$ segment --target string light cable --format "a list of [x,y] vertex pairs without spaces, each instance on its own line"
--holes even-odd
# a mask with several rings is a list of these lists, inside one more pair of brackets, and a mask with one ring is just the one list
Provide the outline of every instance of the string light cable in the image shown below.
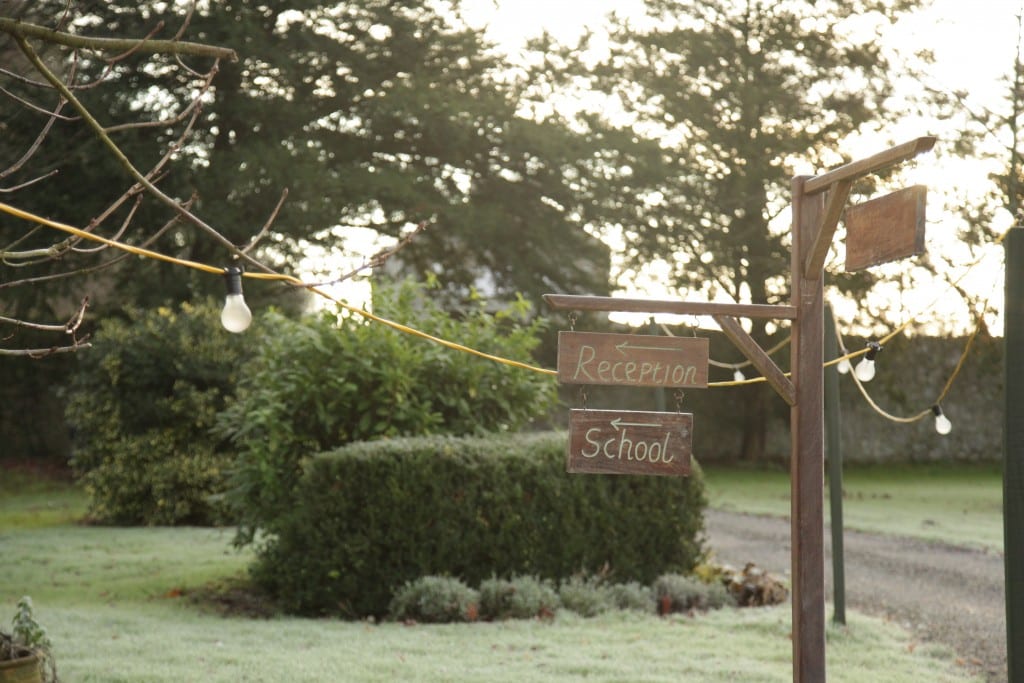
[[[709,383],[710,387],[737,386],[762,382],[766,381],[765,377],[747,378],[742,373],[743,368],[754,365],[751,361],[747,360],[735,363],[727,363],[709,359],[709,365],[726,370],[732,370],[734,374],[731,382],[726,381]],[[773,355],[790,343],[791,339],[791,333],[764,353],[769,356]],[[677,336],[663,323],[659,325],[667,336]]]
[[[936,417],[936,429],[942,434],[948,433],[951,428],[948,418],[942,412],[941,405],[950,392],[955,380],[962,370],[975,341],[983,326],[983,313],[976,314],[976,324],[961,353],[959,359],[934,403],[929,407],[915,414],[905,417],[894,415],[886,411],[876,403],[864,387],[865,381],[855,372],[850,373],[861,395],[872,409],[882,417],[895,423],[907,424],[913,423],[932,415]],[[838,358],[825,364],[830,365],[871,352],[870,348],[847,354],[842,338],[841,328],[836,320],[835,332],[842,355]],[[986,299],[982,307],[983,312],[987,307],[989,299]],[[893,338],[893,333],[884,338],[887,341]]]
[[[306,283],[294,276],[275,272],[239,272],[202,263],[178,258],[94,234],[69,225],[48,219],[0,202],[0,212],[81,238],[100,243],[139,256],[226,277],[229,283],[229,294],[241,294],[240,289],[235,293],[232,283],[235,277],[282,282],[305,289],[334,303],[343,309],[366,319],[453,350],[471,354],[490,361],[555,377],[556,371],[501,357],[441,338],[388,319],[347,303],[314,284]],[[876,412],[895,422],[915,422],[932,413],[944,419],[939,406],[948,393],[963,365],[983,322],[979,314],[977,324],[967,343],[958,363],[935,404],[930,408],[908,418],[894,416],[881,409],[869,396],[859,380],[855,380],[864,397]],[[824,363],[825,368],[871,352],[874,346],[853,352],[846,352],[837,323],[836,334],[844,355]],[[913,320],[936,305],[941,297],[877,342],[879,348],[909,327]],[[761,376],[747,379],[708,383],[709,387],[739,386],[765,382],[767,378]],[[713,365],[735,370],[750,365],[750,361],[734,364],[712,362]],[[766,352],[773,354],[790,342],[788,337]],[[973,268],[976,263],[952,283],[951,288],[959,283]],[[1006,231],[995,240],[995,244],[1001,243],[1010,231]]]
[[[435,336],[388,319],[347,303],[317,286],[308,284],[293,276],[281,273],[244,272],[238,275],[250,279],[282,282],[306,289],[333,302],[345,310],[409,335],[418,337],[445,347],[509,366],[549,375],[557,375],[556,371],[542,368],[526,363],[490,354]],[[93,234],[72,226],[45,218],[0,202],[0,211],[12,216],[79,237],[104,244],[132,254],[212,274],[229,275],[225,269],[198,262],[178,258]]]

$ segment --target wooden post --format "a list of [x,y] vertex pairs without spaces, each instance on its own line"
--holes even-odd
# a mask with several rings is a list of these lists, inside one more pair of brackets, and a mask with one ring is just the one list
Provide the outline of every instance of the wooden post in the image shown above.
[[1017,683],[1024,680],[1024,361],[1021,357],[1021,350],[1024,346],[1024,229],[1017,227],[1011,229],[1005,241],[1006,258],[1004,323],[1005,327],[1004,343],[1005,347],[1004,479],[1003,502],[1008,682]]
[[[829,474],[828,478],[830,498],[831,536],[832,543],[831,549],[833,576],[833,601],[834,607],[833,622],[846,624],[845,609],[845,582],[843,528],[842,469],[842,458],[840,433],[839,376],[838,369],[834,365],[825,369],[824,387],[825,399],[826,449]],[[838,357],[839,346],[835,331],[835,323],[831,308],[826,305],[824,309],[825,316],[824,333],[825,357],[829,360]]]
[[791,409],[791,546],[793,677],[795,683],[821,683],[825,681],[824,546],[823,537],[823,472],[824,468],[823,417],[823,272],[805,273],[809,252],[817,240],[824,210],[824,194],[805,195],[806,177],[795,177],[792,183],[792,304],[797,308],[797,317],[793,324],[791,347],[791,365],[797,400]]

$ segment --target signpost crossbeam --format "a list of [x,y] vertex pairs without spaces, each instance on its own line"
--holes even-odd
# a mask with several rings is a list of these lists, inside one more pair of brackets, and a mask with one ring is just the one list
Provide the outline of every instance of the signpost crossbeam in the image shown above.
[[796,307],[787,305],[740,304],[701,302],[692,302],[673,300],[641,299],[578,295],[545,294],[543,298],[548,305],[554,309],[588,311],[659,313],[687,315],[728,315],[756,319],[775,319],[792,320],[796,318]]
[[761,373],[781,397],[791,406],[795,405],[795,391],[794,386],[790,380],[749,334],[744,330],[736,318],[728,316],[717,315],[713,317],[728,338]]
[[820,175],[808,178],[804,186],[804,193],[809,196],[829,190],[832,185],[841,180],[854,180],[861,176],[873,173],[911,158],[932,149],[936,141],[936,136],[923,136],[911,141],[895,146],[866,158],[849,163]]

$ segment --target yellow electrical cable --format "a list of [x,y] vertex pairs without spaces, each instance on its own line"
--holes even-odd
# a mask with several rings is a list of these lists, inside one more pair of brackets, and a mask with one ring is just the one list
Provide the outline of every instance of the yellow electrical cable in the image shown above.
[[[291,275],[276,273],[258,273],[244,272],[244,277],[261,280],[285,282],[305,289],[331,301],[348,311],[401,332],[427,340],[453,350],[460,351],[509,366],[553,376],[558,372],[483,352],[463,345],[440,338],[374,314],[345,302],[316,286],[306,283]],[[213,274],[223,274],[224,269],[193,261],[181,259],[100,236],[60,222],[56,222],[0,202],[0,211],[21,219],[29,221],[137,255]],[[968,341],[958,363],[936,402],[945,398],[964,363],[967,355],[981,327],[982,319],[979,315],[977,326]],[[889,414],[876,405],[855,377],[857,385],[867,402],[880,414],[895,422],[914,422],[930,414],[930,409],[910,418],[902,418]],[[766,378],[762,376],[736,381],[709,382],[708,387],[721,387],[738,386],[766,382]],[[884,344],[905,330],[921,313],[917,313],[879,341]],[[857,357],[867,352],[865,348],[823,363],[827,367]],[[789,341],[787,337],[768,353],[774,353]],[[1008,234],[1009,229],[997,238],[994,244],[1000,244]],[[836,323],[836,333],[841,345],[841,333]],[[940,300],[936,300],[921,312],[929,310]],[[969,273],[970,269],[953,283],[957,283]]]
[[[525,363],[493,355],[440,338],[387,319],[346,303],[315,286],[306,284],[294,276],[276,273],[253,273],[245,272],[243,276],[253,279],[284,282],[305,288],[314,293],[330,300],[349,311],[407,334],[430,341],[451,349],[471,354],[489,360],[510,366],[550,375],[557,375],[555,371],[544,369]],[[223,274],[224,269],[192,261],[176,258],[151,250],[138,247],[90,233],[72,226],[47,219],[0,202],[0,210],[4,213],[70,234],[85,239],[98,242],[137,255],[178,265],[213,274]]]

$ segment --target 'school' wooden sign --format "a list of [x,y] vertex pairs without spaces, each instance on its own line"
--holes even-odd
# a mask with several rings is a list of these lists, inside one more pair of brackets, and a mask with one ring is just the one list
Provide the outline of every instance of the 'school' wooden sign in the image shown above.
[[639,475],[686,476],[690,473],[693,415],[681,413],[575,409],[570,411],[567,471],[571,473],[633,474]]

